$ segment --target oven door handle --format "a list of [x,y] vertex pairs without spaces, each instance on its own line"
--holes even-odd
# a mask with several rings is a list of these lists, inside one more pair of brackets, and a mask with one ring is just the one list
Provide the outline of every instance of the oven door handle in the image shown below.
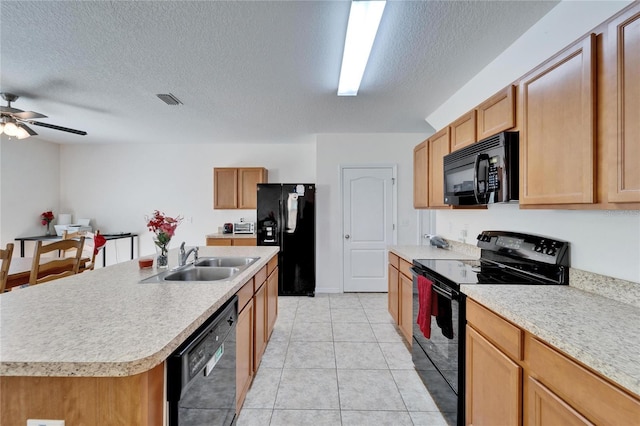
[[[489,155],[484,153],[478,153],[475,159],[474,166],[474,188],[473,186],[475,200],[478,204],[482,204],[486,201],[480,201],[478,187],[478,182],[479,184],[478,177],[479,167],[480,161],[489,159]],[[483,196],[486,195],[487,190],[483,194]]]
[[[437,286],[432,280],[432,290],[440,295],[445,297],[450,300],[457,300],[456,296],[453,292],[449,292],[442,288],[443,287]],[[424,274],[419,270],[414,267],[411,267],[410,270],[414,276],[415,277],[420,276],[424,276]]]

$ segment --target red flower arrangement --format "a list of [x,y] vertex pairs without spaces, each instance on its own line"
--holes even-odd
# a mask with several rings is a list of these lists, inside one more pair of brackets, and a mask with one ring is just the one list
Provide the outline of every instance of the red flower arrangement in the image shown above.
[[51,212],[53,211],[46,211],[41,214],[41,224],[44,226],[48,226],[54,219],[55,218],[53,213]]
[[146,216],[148,230],[156,234],[155,243],[161,250],[163,254],[166,254],[167,246],[174,235],[177,227],[181,222],[183,218],[180,216],[175,217],[175,218],[167,216],[163,213],[157,210],[155,210],[152,217],[150,218]]

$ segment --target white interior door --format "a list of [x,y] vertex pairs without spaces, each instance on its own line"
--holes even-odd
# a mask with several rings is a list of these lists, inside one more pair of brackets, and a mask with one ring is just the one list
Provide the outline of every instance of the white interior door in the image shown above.
[[436,230],[436,215],[434,210],[418,209],[418,238],[417,245],[430,245],[430,240],[427,236],[431,234],[435,234]]
[[346,167],[342,169],[343,207],[343,292],[386,292],[388,288],[387,279],[387,247],[394,243],[395,179],[395,170],[393,166],[382,167]]

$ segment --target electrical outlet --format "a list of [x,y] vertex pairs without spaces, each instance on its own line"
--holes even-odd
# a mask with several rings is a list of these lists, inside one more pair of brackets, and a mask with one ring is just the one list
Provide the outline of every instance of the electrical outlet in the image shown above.
[[27,426],[65,426],[65,421],[63,420],[50,420],[38,419],[28,419],[27,422]]

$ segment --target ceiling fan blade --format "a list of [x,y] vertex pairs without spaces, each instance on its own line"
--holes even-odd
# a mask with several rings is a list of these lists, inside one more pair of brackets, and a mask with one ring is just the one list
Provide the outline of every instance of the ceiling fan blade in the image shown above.
[[14,114],[21,113],[24,111],[22,110],[7,106],[0,106],[0,111],[1,113]]
[[67,132],[80,135],[86,135],[87,133],[88,132],[73,129],[54,125],[46,123],[39,122],[33,121],[28,121],[28,123],[34,125],[48,128]]
[[43,118],[47,118],[47,116],[33,111],[23,111],[25,112],[21,112],[13,113],[14,116],[20,119],[30,119]]
[[35,136],[38,134],[24,123],[20,123],[19,126],[25,129],[30,136]]

